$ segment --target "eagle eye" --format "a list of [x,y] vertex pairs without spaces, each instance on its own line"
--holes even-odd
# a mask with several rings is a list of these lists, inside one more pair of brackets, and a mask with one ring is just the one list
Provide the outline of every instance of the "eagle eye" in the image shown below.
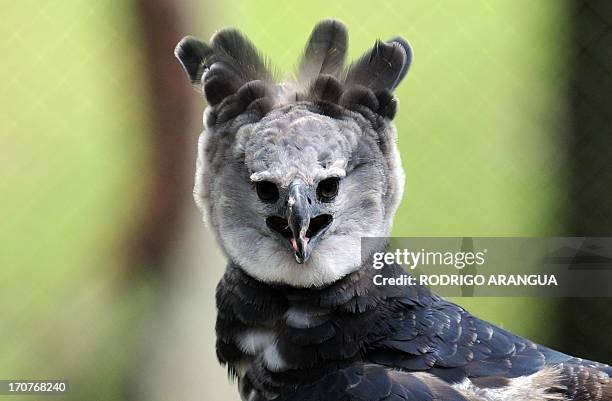
[[267,181],[260,181],[256,183],[256,189],[259,199],[265,202],[273,202],[279,199],[279,194],[278,187],[274,183]]
[[325,202],[330,202],[335,198],[338,193],[339,185],[339,178],[329,178],[324,180],[323,180],[318,184],[317,189],[317,195],[320,201]]

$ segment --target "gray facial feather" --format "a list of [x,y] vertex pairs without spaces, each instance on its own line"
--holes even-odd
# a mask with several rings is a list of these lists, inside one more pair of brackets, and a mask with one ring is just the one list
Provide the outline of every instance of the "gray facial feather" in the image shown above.
[[290,106],[279,111],[272,112],[257,124],[257,135],[248,135],[237,139],[245,141],[244,148],[246,166],[256,180],[265,176],[267,180],[276,182],[285,189],[293,179],[299,177],[310,185],[330,176],[344,176],[349,159],[357,147],[359,127],[349,121],[342,121],[314,113],[296,106]]
[[[235,135],[235,139],[224,143],[222,149],[211,131],[204,132],[200,141],[195,193],[196,201],[202,210],[207,213],[221,245],[229,257],[251,275],[263,281],[291,284],[297,286],[318,286],[328,284],[355,270],[360,264],[360,238],[364,236],[383,236],[389,233],[393,213],[402,194],[389,195],[401,189],[402,175],[395,160],[386,160],[375,140],[376,136],[360,116],[353,115],[345,119],[334,119],[309,111],[305,105],[295,104],[272,112],[259,122],[241,127]],[[278,184],[282,192],[293,179],[300,178],[312,185],[328,176],[343,176],[338,196],[332,206],[335,213],[333,224],[315,249],[310,260],[303,265],[297,264],[293,256],[265,225],[265,217],[271,213],[269,206],[258,199],[251,180],[261,177]],[[206,151],[211,145],[215,148],[214,153]]]

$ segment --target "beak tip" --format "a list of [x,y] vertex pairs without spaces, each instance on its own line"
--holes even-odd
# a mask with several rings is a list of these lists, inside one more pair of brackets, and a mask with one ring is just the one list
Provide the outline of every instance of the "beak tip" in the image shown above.
[[309,240],[308,238],[300,238],[299,245],[295,238],[291,238],[291,245],[293,249],[295,258],[298,264],[302,264],[306,262],[309,257],[309,253],[307,247]]
[[310,255],[308,253],[300,252],[294,252],[295,259],[298,264],[304,264],[308,260]]

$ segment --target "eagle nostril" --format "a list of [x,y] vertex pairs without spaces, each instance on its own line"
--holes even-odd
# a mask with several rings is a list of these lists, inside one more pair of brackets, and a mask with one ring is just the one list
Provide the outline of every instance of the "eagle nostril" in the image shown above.
[[292,232],[290,228],[287,220],[281,217],[277,216],[271,216],[266,219],[266,225],[272,230],[280,234],[286,238],[292,238],[293,236]]
[[327,214],[322,214],[311,219],[306,233],[306,237],[311,238],[315,236],[330,225],[333,219],[331,215]]

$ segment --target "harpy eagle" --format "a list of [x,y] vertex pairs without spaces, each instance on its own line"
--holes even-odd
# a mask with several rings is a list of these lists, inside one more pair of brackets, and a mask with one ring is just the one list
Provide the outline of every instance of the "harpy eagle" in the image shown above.
[[[193,85],[202,90],[209,105],[204,112],[204,128],[199,144],[194,198],[230,262],[216,292],[218,315],[216,326],[218,359],[237,380],[243,401],[384,401],[612,400],[611,366],[572,357],[529,341],[482,320],[421,286],[374,286],[372,279],[374,273],[392,277],[405,274],[405,270],[391,263],[378,272],[362,262],[360,237],[387,237],[403,190],[404,177],[396,142],[396,130],[392,122],[398,106],[393,92],[407,73],[412,57],[411,46],[402,38],[376,42],[370,50],[346,68],[347,30],[340,21],[324,20],[313,29],[294,79],[279,84],[252,43],[234,28],[218,31],[208,44],[189,36],[180,41],[175,52]],[[364,251],[372,253],[386,249],[383,241]]]

